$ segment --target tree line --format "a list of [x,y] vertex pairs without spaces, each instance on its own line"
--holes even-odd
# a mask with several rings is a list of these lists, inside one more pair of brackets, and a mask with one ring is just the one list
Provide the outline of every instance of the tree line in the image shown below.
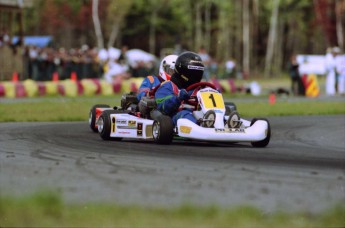
[[242,71],[250,75],[260,74],[268,77],[277,75],[285,66],[290,56],[295,53],[312,54],[325,54],[327,47],[338,46],[344,50],[345,18],[345,0],[339,0],[226,0],[90,0],[34,0],[32,6],[24,10],[24,35],[54,35],[55,45],[68,48],[85,44],[94,47],[103,48],[126,45],[132,48],[139,48],[159,56],[162,50],[176,47],[178,45],[185,49],[196,51],[202,46],[218,61],[223,61],[232,58],[236,60]]

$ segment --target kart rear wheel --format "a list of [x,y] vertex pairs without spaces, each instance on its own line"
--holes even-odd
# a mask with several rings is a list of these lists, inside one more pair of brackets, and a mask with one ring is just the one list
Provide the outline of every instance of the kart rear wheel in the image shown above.
[[96,133],[98,132],[98,130],[96,126],[96,108],[107,108],[111,107],[109,105],[101,104],[97,104],[95,105],[90,109],[89,116],[89,125],[92,131]]
[[261,147],[259,148],[266,147],[269,143],[271,135],[271,130],[269,121],[265,118],[255,118],[253,119],[252,120],[250,126],[252,126],[256,121],[261,120],[266,121],[268,125],[267,132],[266,131],[266,136],[263,140],[255,142],[251,142],[252,146],[255,147]]
[[100,135],[103,140],[109,140],[111,139],[117,141],[121,140],[123,138],[112,138],[110,137],[112,124],[115,124],[115,118],[110,116],[112,114],[118,113],[118,111],[114,110],[105,110],[100,116],[98,122],[98,131]]
[[161,115],[157,117],[153,124],[152,131],[153,137],[155,142],[159,144],[169,144],[172,142],[173,138],[173,127],[174,129],[173,123],[170,117],[165,115]]

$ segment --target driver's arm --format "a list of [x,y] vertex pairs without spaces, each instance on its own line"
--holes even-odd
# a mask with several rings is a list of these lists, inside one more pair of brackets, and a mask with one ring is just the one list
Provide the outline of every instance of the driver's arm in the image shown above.
[[157,90],[155,94],[155,98],[157,105],[158,109],[162,112],[168,115],[173,115],[177,112],[179,107],[181,103],[181,99],[179,97],[179,91],[177,87],[170,82],[166,81],[168,82],[163,83]]

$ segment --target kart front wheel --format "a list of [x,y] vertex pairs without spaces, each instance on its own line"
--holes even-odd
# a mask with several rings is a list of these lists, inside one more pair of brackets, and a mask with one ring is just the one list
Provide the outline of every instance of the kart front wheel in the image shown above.
[[97,104],[95,105],[90,109],[89,116],[89,125],[92,131],[96,133],[98,132],[98,129],[96,125],[96,108],[107,108],[111,107],[109,105],[101,104]]
[[174,129],[173,123],[170,117],[165,115],[161,115],[157,117],[153,124],[152,131],[153,137],[155,142],[159,144],[169,144],[172,142],[173,138],[173,127]]
[[229,116],[229,118],[227,124],[229,128],[239,128],[241,126],[241,122],[240,117],[237,111],[233,111]]
[[271,135],[271,131],[270,124],[268,120],[264,118],[256,118],[252,119],[250,126],[252,126],[256,121],[261,120],[266,121],[268,126],[267,127],[266,137],[263,140],[255,142],[251,142],[252,146],[255,147],[266,147],[269,143]]
[[98,127],[98,131],[100,135],[103,140],[111,140],[109,139],[116,140],[120,140],[123,138],[112,138],[110,137],[112,125],[113,126],[115,127],[115,117],[110,118],[112,117],[109,115],[117,113],[119,113],[115,110],[107,110],[103,111],[98,120],[98,124],[97,122]]

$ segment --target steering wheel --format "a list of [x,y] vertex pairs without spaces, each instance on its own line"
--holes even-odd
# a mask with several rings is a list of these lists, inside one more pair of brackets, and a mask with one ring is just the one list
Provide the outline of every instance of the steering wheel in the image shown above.
[[202,88],[209,87],[213,89],[217,90],[216,86],[214,84],[207,82],[200,82],[193,84],[186,88],[187,92],[188,91],[192,90],[198,87],[201,87],[198,89]]
[[[197,88],[197,90],[199,90],[206,87],[209,87],[213,89],[217,90],[216,86],[214,84],[207,82],[199,82],[194,84],[193,84],[186,88],[187,91],[193,90]],[[198,105],[198,101],[196,97],[197,96],[191,96],[189,100],[185,102],[187,103],[187,104],[195,106],[195,110],[196,110]]]

